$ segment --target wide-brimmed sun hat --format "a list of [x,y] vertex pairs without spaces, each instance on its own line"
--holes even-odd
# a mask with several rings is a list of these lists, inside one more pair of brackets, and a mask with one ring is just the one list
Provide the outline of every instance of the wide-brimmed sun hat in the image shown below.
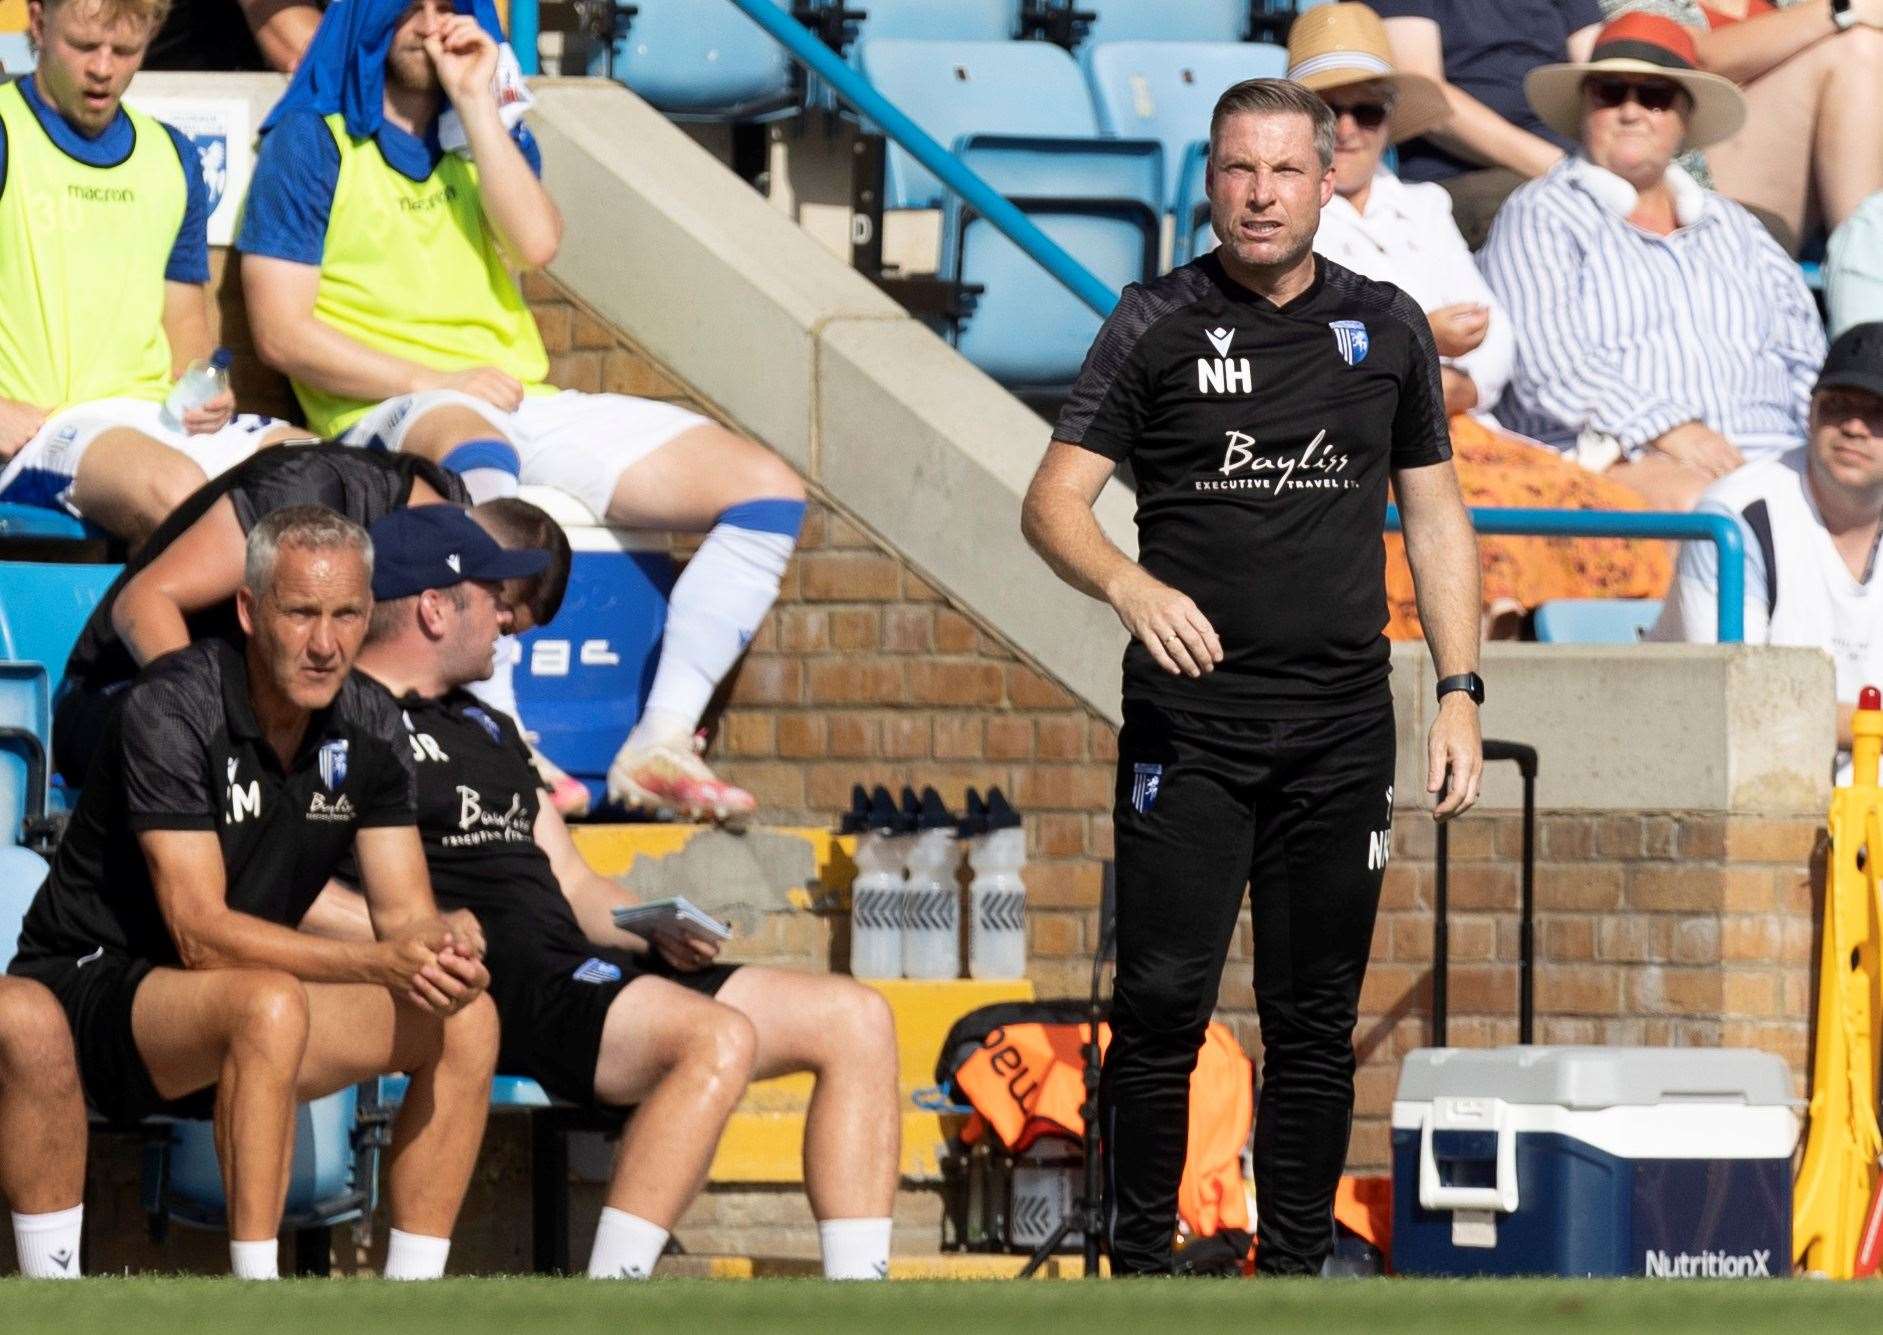
[[1599,32],[1589,61],[1544,65],[1529,72],[1523,85],[1530,105],[1545,124],[1571,140],[1580,138],[1583,109],[1582,84],[1590,77],[1606,75],[1650,76],[1675,83],[1693,99],[1682,149],[1703,148],[1732,137],[1746,120],[1747,108],[1742,92],[1728,79],[1699,70],[1693,35],[1683,25],[1657,15],[1630,12],[1605,25]]
[[1394,66],[1382,20],[1363,3],[1338,3],[1311,8],[1296,18],[1289,33],[1287,78],[1319,93],[1360,82],[1383,81],[1394,85],[1397,93],[1389,126],[1389,139],[1395,143],[1419,135],[1448,119],[1450,110],[1439,84],[1422,76],[1399,71]]

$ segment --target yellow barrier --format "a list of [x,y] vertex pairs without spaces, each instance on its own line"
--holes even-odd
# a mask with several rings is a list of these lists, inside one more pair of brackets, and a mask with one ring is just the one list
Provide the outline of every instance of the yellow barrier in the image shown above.
[[1824,911],[1812,1086],[1806,1147],[1794,1192],[1794,1259],[1799,1269],[1836,1278],[1852,1277],[1859,1238],[1877,1178],[1883,1135],[1878,1123],[1877,1043],[1883,1011],[1883,972],[1879,968],[1879,862],[1883,862],[1883,791],[1878,788],[1879,759],[1883,756],[1883,702],[1876,688],[1865,686],[1853,717],[1853,765],[1851,785],[1835,790],[1830,811],[1831,858]]

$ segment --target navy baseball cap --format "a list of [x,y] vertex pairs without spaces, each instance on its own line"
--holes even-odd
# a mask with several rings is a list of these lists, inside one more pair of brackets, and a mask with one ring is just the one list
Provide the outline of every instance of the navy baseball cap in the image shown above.
[[538,574],[548,566],[551,557],[544,550],[505,550],[461,508],[451,504],[434,504],[398,509],[376,521],[368,530],[374,547],[373,597],[382,602],[416,595],[426,590],[447,588],[467,580],[498,581]]

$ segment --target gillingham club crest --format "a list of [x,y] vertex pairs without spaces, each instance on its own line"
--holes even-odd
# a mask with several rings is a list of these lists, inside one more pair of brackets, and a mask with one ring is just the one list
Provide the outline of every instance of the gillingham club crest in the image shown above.
[[1329,326],[1334,335],[1339,353],[1348,366],[1356,366],[1365,360],[1369,349],[1369,338],[1367,329],[1363,322],[1355,320],[1330,321]]
[[349,742],[346,738],[323,743],[318,756],[318,768],[323,785],[330,794],[343,785],[348,771]]

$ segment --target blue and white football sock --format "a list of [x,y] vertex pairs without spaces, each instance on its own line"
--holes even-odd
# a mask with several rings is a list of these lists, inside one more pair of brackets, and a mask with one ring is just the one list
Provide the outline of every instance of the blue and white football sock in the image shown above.
[[621,750],[623,754],[648,746],[683,744],[690,737],[719,683],[732,668],[774,602],[801,528],[806,507],[802,500],[775,498],[744,502],[724,510],[674,585],[670,598],[660,660],[643,714]]
[[500,438],[486,438],[466,441],[452,448],[440,462],[444,467],[460,475],[474,504],[493,499],[516,496],[519,487],[520,456],[510,441]]

